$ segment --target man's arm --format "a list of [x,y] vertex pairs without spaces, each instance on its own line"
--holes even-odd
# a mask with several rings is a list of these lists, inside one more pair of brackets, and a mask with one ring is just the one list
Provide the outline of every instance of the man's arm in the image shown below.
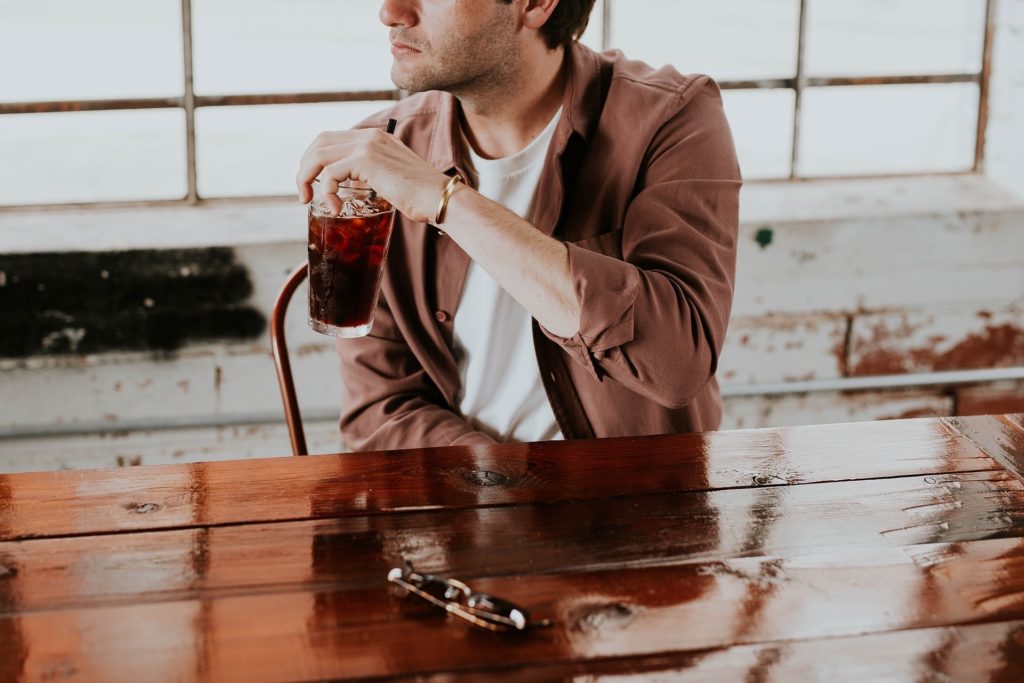
[[403,448],[495,443],[491,437],[474,429],[466,420],[449,409],[441,393],[422,367],[395,326],[390,310],[382,296],[374,317],[373,333],[365,338],[338,340],[337,348],[341,361],[341,374],[345,392],[341,420],[341,431],[347,447],[357,451],[391,450]]
[[507,291],[537,319],[546,335],[561,345],[572,358],[600,379],[607,377],[669,408],[686,406],[715,375],[731,309],[739,215],[740,172],[717,85],[707,78],[693,85],[696,91],[663,126],[655,137],[640,176],[640,189],[629,206],[622,229],[622,260],[550,238],[510,212],[467,188],[459,188],[449,203],[444,230]]
[[[460,185],[448,203],[444,229],[474,261],[480,265],[539,322],[548,329],[570,335],[578,330],[580,312],[569,269],[566,246],[561,242],[543,234],[522,218],[464,185]],[[367,183],[413,222],[431,223],[449,177],[430,165],[396,138],[377,129],[320,133],[304,154],[296,180],[301,201],[308,202],[312,197],[311,182],[319,176],[324,184],[327,201],[338,204],[333,194],[339,182],[350,178]]]
[[[642,188],[629,207],[622,234],[623,261],[549,238],[521,218],[464,186],[451,197],[444,226],[449,235],[540,323],[547,335],[599,378],[606,376],[670,408],[687,404],[714,375],[731,307],[738,223],[739,169],[717,86],[708,79],[696,85],[697,92],[657,133],[641,176]],[[430,222],[448,178],[393,137],[376,130],[321,133],[304,155],[297,178],[301,202],[312,198],[311,182],[319,175],[330,193],[339,181],[351,178],[367,183],[414,222]]]

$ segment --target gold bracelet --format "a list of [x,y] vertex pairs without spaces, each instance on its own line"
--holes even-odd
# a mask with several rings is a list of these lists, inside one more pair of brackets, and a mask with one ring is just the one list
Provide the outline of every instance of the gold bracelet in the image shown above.
[[456,173],[448,182],[443,192],[433,223],[436,226],[441,224],[444,219],[448,203],[456,188],[459,183],[465,184],[466,182],[461,174]]

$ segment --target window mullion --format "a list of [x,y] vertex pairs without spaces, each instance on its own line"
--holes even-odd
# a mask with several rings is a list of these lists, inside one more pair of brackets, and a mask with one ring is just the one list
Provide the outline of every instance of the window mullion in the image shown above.
[[601,47],[603,52],[611,48],[611,23],[612,11],[611,6],[612,0],[602,0],[602,26]]
[[186,200],[194,205],[198,200],[196,164],[195,125],[195,100],[193,80],[193,67],[191,13],[191,0],[181,0],[183,49],[184,85],[184,93],[183,102],[186,120],[187,195]]
[[977,127],[974,172],[981,172],[984,161],[989,105],[990,85],[992,66],[993,39],[995,32],[995,12],[996,0],[986,0],[986,17],[982,61],[982,70],[979,83],[979,105]]
[[807,78],[805,72],[805,53],[808,0],[800,0],[797,49],[796,73],[794,81],[794,88],[795,92],[790,179],[797,178],[798,159],[799,155],[801,114],[803,92],[807,84]]

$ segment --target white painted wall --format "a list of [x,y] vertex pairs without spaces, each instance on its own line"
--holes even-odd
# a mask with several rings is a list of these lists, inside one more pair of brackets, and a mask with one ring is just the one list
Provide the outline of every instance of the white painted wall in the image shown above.
[[988,177],[1024,197],[1024,0],[997,0],[996,34],[993,49],[993,66],[989,109],[990,117],[987,137],[985,173]]
[[[893,342],[898,350],[978,331],[978,312],[984,310],[1013,325],[1022,325],[1024,290],[1024,0],[999,0],[985,176],[748,185],[744,192],[742,233],[735,314],[720,377],[733,386],[841,377],[857,339],[870,339],[872,326],[907,319],[918,327]],[[267,339],[255,343],[194,346],[165,359],[142,353],[0,361],[0,472],[288,454]],[[110,209],[65,215],[59,225],[45,212],[0,213],[0,251],[25,252],[58,242],[68,249],[233,245],[254,279],[253,305],[269,313],[275,290],[291,267],[303,259],[302,206],[259,201],[247,206],[215,204],[199,208],[144,209],[150,233],[139,233],[137,209]],[[835,392],[789,396],[733,396],[727,400],[726,428],[949,413],[952,399],[936,391],[902,390],[854,394]],[[305,326],[300,294],[288,325],[301,402],[308,417],[311,451],[330,452],[340,448],[334,423],[341,392],[332,348]],[[753,238],[764,227],[772,229],[772,244],[762,249]]]
[[[1009,320],[1024,304],[1024,203],[976,176],[748,186],[745,190],[735,316],[719,376],[734,390],[745,385],[843,377],[846,332],[892,311],[971,311],[982,306]],[[0,471],[121,465],[290,453],[266,337],[251,343],[196,345],[165,358],[139,352],[0,361]],[[89,217],[106,232],[89,240],[87,228],[73,248],[106,249],[115,244],[138,247],[126,236],[138,223],[138,211],[158,215],[159,234],[178,236],[172,246],[202,244],[237,244],[237,259],[249,269],[254,285],[252,305],[269,313],[276,291],[290,269],[303,259],[302,206],[274,203],[243,208],[219,204],[193,210],[109,209]],[[904,390],[892,393],[827,393],[782,397],[730,397],[727,402],[726,428],[949,413],[952,400],[937,393]],[[289,313],[287,328],[301,404],[308,419],[312,452],[335,452],[342,447],[335,425],[341,390],[332,343],[307,329],[302,289]],[[26,251],[51,238],[55,223],[39,212],[24,215],[0,214],[0,235],[18,233],[9,249]],[[765,225],[773,231],[772,244],[762,248],[753,237]]]

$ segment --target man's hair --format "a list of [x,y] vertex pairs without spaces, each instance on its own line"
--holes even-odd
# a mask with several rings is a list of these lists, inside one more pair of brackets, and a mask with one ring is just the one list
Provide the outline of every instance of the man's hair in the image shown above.
[[[561,45],[568,45],[583,34],[588,24],[589,18],[596,0],[561,0],[547,21],[541,29],[541,33],[548,47],[554,49]],[[511,4],[512,0],[498,0],[506,4]]]

